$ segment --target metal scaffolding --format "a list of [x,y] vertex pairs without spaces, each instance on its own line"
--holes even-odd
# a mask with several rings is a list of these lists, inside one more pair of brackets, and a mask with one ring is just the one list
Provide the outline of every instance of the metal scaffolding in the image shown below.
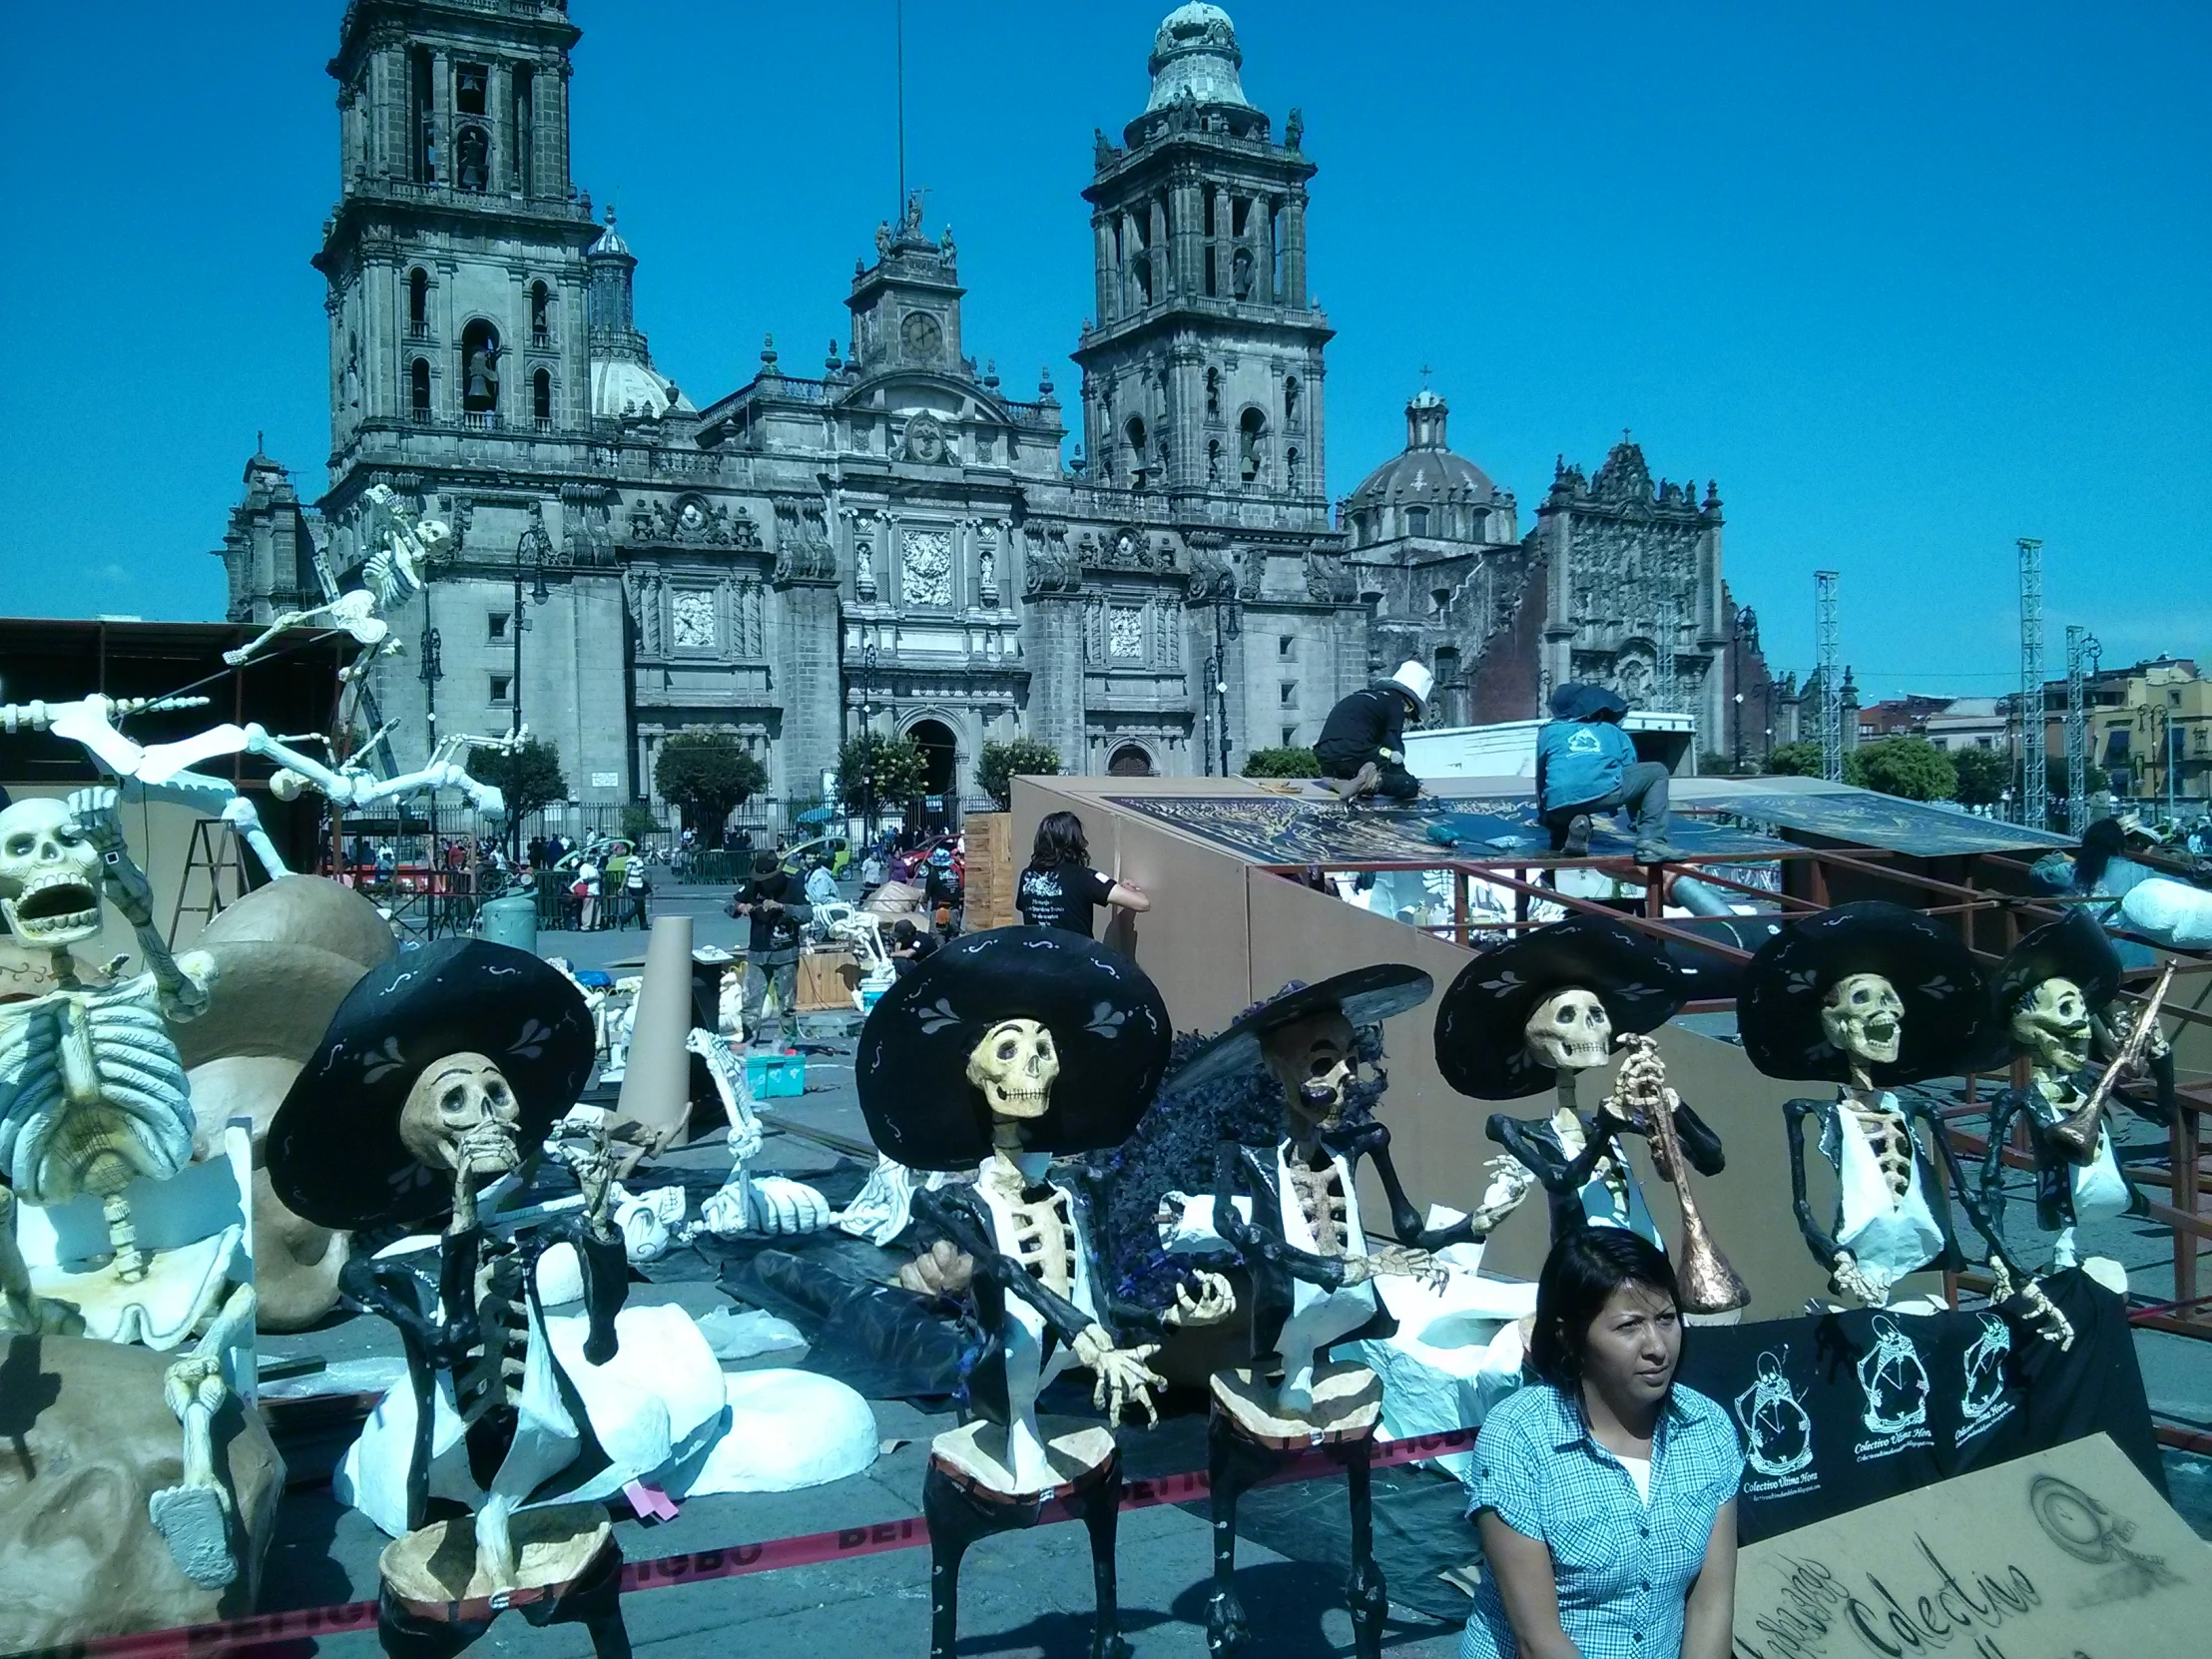
[[1830,782],[1842,782],[1844,749],[1842,681],[1838,603],[1838,572],[1819,570],[1816,574],[1817,596],[1817,636],[1821,700],[1819,736],[1823,777]]
[[2091,663],[2101,657],[2100,643],[2081,625],[2068,625],[2066,632],[2067,699],[2065,721],[2065,737],[2067,764],[2067,834],[2079,839],[2088,823],[2087,777],[2089,760],[2086,714],[2087,681]]
[[2042,568],[2039,539],[2018,538],[2020,598],[2020,656],[2021,674],[2017,724],[2020,736],[2021,778],[2020,792],[2021,824],[2036,830],[2048,829],[2048,775],[2043,650]]

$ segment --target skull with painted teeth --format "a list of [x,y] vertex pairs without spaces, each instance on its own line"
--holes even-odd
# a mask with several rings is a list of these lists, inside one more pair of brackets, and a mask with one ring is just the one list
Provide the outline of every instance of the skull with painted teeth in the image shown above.
[[2009,1036],[2037,1068],[2056,1076],[2068,1076],[2088,1063],[2091,1026],[2086,1000],[2079,986],[2069,979],[2054,976],[2040,981],[2016,1007],[2009,1023]]
[[29,947],[61,949],[96,935],[101,927],[101,856],[62,800],[36,799],[17,803],[0,812],[0,916],[18,941]]
[[1874,973],[1853,973],[1838,980],[1827,993],[1821,1015],[1825,1035],[1837,1049],[1867,1063],[1892,1064],[1900,1057],[1904,1003],[1889,979]]
[[982,1092],[994,1117],[1032,1119],[1044,1116],[1060,1064],[1050,1031],[1030,1019],[1010,1019],[992,1026],[971,1052],[966,1077]]
[[1577,1071],[1605,1064],[1613,1044],[1609,1012],[1595,993],[1585,988],[1571,987],[1549,995],[1537,1004],[1524,1026],[1524,1039],[1533,1058],[1555,1071]]
[[399,1126],[402,1143],[424,1166],[489,1179],[516,1169],[521,1161],[517,1130],[519,1109],[506,1078],[492,1060],[482,1054],[464,1052],[447,1055],[418,1076],[403,1107]]

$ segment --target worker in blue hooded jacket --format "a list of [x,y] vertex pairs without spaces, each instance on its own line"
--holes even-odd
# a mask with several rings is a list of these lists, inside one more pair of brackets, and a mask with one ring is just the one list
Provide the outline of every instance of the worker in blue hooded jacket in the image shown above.
[[1661,763],[1638,761],[1632,739],[1619,724],[1629,708],[1617,692],[1601,687],[1571,682],[1556,688],[1550,703],[1553,718],[1538,733],[1536,783],[1540,814],[1556,850],[1577,858],[1588,855],[1593,816],[1627,810],[1633,817],[1637,861],[1651,864],[1676,854],[1666,841],[1669,769]]

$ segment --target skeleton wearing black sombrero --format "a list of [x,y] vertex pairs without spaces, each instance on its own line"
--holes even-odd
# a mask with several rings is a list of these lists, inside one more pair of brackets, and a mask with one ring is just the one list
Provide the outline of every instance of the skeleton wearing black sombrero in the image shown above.
[[[1557,1104],[1549,1120],[1490,1115],[1485,1131],[1546,1190],[1553,1242],[1586,1225],[1622,1227],[1666,1249],[1623,1150],[1622,1135],[1653,1135],[1653,1123],[1625,1105],[1640,1082],[1654,1083],[1658,1097],[1671,1100],[1671,1127],[1689,1165],[1707,1178],[1722,1173],[1726,1156],[1718,1135],[1664,1086],[1655,1049],[1638,1044],[1623,1062],[1618,1085],[1593,1114],[1577,1110],[1578,1079],[1608,1062],[1616,1043],[1657,1029],[1679,1009],[1686,995],[1680,970],[1624,923],[1607,917],[1578,915],[1524,935],[1477,958],[1459,973],[1439,1006],[1435,1035],[1438,1069],[1455,1090],[1480,1099],[1515,1099],[1552,1086]],[[1742,1305],[1732,1286],[1717,1306],[1690,1311],[1718,1316]]]
[[[608,1463],[546,1336],[535,1267],[554,1242],[572,1242],[581,1260],[590,1325],[582,1356],[595,1367],[612,1358],[628,1278],[622,1243],[608,1216],[614,1156],[603,1135],[570,1157],[586,1196],[582,1212],[555,1219],[536,1212],[525,1225],[492,1213],[518,1187],[525,1160],[582,1092],[595,1054],[590,1013],[572,983],[531,954],[492,943],[448,939],[394,959],[355,984],[274,1120],[267,1141],[272,1183],[286,1206],[318,1225],[355,1230],[411,1226],[449,1214],[437,1254],[435,1295],[407,1262],[354,1255],[340,1280],[348,1297],[397,1326],[408,1360],[413,1448],[404,1473],[406,1534],[385,1552],[386,1621],[407,1604],[510,1591],[526,1581],[525,1546],[545,1546],[548,1525],[564,1529],[552,1548],[531,1553],[565,1565],[559,1579],[605,1579],[612,1537],[597,1506],[550,1510]],[[457,1558],[462,1583],[447,1583],[430,1535],[458,1523],[474,1544]],[[628,1650],[611,1599],[584,1615],[602,1654]],[[425,1525],[433,1483],[475,1507],[471,1522]],[[435,1425],[452,1415],[464,1426],[458,1465],[433,1458]]]
[[958,1569],[969,1544],[991,1531],[1034,1524],[1046,1499],[1059,1496],[1089,1527],[1099,1612],[1093,1655],[1120,1654],[1113,1549],[1121,1481],[1119,1453],[1107,1427],[1050,1434],[1038,1423],[1037,1393],[1063,1371],[1079,1365],[1096,1373],[1094,1402],[1112,1422],[1128,1407],[1153,1415],[1152,1393],[1166,1384],[1147,1365],[1158,1345],[1127,1346],[1130,1320],[1141,1317],[1149,1327],[1217,1323],[1235,1306],[1224,1279],[1197,1275],[1163,1314],[1141,1315],[1112,1296],[1093,1250],[1089,1192],[1049,1179],[1053,1157],[1118,1146],[1136,1126],[1158,1089],[1173,1031],[1153,983],[1127,958],[1065,930],[1021,926],[967,936],[944,948],[882,997],[862,1031],[857,1071],[862,1108],[879,1151],[914,1169],[976,1169],[974,1184],[914,1193],[915,1219],[972,1258],[971,1294],[986,1343],[968,1375],[967,1400],[978,1419],[936,1438],[922,1496],[932,1544],[932,1659],[949,1659],[956,1638]]
[[[1380,1276],[1410,1276],[1440,1284],[1446,1271],[1429,1254],[1447,1244],[1482,1237],[1520,1196],[1518,1189],[1494,1196],[1498,1207],[1430,1231],[1407,1198],[1390,1154],[1388,1129],[1376,1119],[1348,1127],[1344,1115],[1355,1066],[1355,1031],[1425,1002],[1433,982],[1416,968],[1391,964],[1360,969],[1285,991],[1248,1012],[1190,1058],[1174,1079],[1178,1094],[1204,1088],[1218,1078],[1264,1066],[1282,1088],[1279,1138],[1261,1147],[1225,1141],[1218,1150],[1213,1197],[1213,1226],[1253,1274],[1253,1365],[1216,1374],[1210,1467],[1214,1515],[1215,1573],[1208,1646],[1217,1657],[1236,1648],[1248,1633],[1234,1590],[1235,1514],[1240,1493],[1279,1464],[1282,1441],[1325,1431],[1345,1455],[1353,1522],[1353,1573],[1348,1588],[1358,1652],[1377,1652],[1387,1593],[1369,1546],[1367,1447],[1373,1436],[1381,1384],[1367,1366],[1329,1362],[1333,1344],[1391,1335],[1396,1329],[1372,1283]],[[1389,1202],[1396,1245],[1371,1251],[1362,1221],[1356,1174],[1361,1158],[1372,1159]]]
[[[1763,946],[1743,972],[1738,1023],[1748,1058],[1768,1076],[1841,1083],[1835,1099],[1798,1098],[1785,1103],[1795,1211],[1813,1258],[1829,1273],[1832,1292],[1870,1307],[1888,1307],[1895,1286],[1909,1274],[1930,1269],[1956,1271],[1966,1266],[1927,1149],[1931,1144],[1944,1163],[1950,1190],[1987,1246],[1997,1302],[2008,1301],[2025,1278],[1978,1207],[1937,1113],[1925,1099],[1902,1097],[1887,1085],[1915,1083],[1962,1070],[1979,1051],[1988,1014],[1988,991],[1969,951],[1954,930],[1894,903],[1850,903],[1797,921]],[[1819,1226],[1808,1196],[1804,1124],[1809,1117],[1820,1122],[1820,1149],[1836,1171],[1840,1193],[1833,1234]],[[2020,1292],[2053,1339],[2071,1343],[2071,1330],[2037,1287],[2027,1283]]]
[[2027,1061],[2028,1086],[2000,1090],[1991,1099],[1987,1147],[1980,1177],[1981,1201],[2001,1229],[2004,1212],[2001,1159],[2014,1120],[2025,1115],[2034,1165],[2036,1220],[2051,1235],[2049,1266],[2058,1270],[2076,1266],[2075,1228],[2080,1221],[2145,1211],[2144,1199],[2119,1168],[2108,1118],[2112,1102],[2121,1102],[2151,1122],[2170,1127],[2175,1109],[2173,1051],[2154,1027],[2146,1036],[2146,1064],[2157,1092],[2149,1101],[2116,1087],[2108,1092],[2108,1104],[2091,1109],[2099,1077],[2092,1055],[2111,1062],[2125,1050],[2132,1028],[2116,1030],[2113,1011],[2123,967],[2108,935],[2087,910],[2075,907],[2063,919],[2029,932],[2007,956],[1993,978],[1991,1069],[2014,1054]]

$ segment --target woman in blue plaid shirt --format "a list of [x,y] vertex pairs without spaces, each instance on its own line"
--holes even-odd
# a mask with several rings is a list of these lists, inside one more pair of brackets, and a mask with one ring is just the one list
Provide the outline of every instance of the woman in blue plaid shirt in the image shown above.
[[1735,1502],[1744,1459],[1734,1427],[1722,1405],[1673,1382],[1682,1342],[1675,1275],[1662,1252],[1624,1228],[1594,1227],[1571,1232],[1554,1247],[1540,1277],[1528,1362],[1541,1380],[1508,1396],[1485,1417],[1474,1451],[1474,1518],[1486,1566],[1459,1654],[1465,1659],[1728,1659],[1736,1553]]

